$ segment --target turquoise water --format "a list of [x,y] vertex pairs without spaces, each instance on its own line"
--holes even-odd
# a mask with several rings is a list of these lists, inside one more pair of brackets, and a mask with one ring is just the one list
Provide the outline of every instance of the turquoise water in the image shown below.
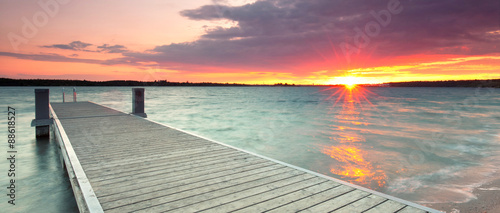
[[[471,191],[485,182],[500,177],[500,90],[487,88],[358,88],[351,91],[340,88],[316,87],[146,87],[146,111],[148,118],[163,123],[215,140],[385,193],[422,204],[441,202],[463,202],[475,198]],[[62,169],[58,154],[53,141],[35,141],[34,129],[29,126],[34,116],[34,87],[2,87],[0,94],[2,112],[6,113],[7,105],[16,108],[18,122],[17,141],[19,175],[16,180],[19,186],[15,208],[8,205],[6,196],[2,199],[1,208],[10,208],[26,212],[50,205],[51,212],[66,212],[76,209],[72,196],[71,187]],[[131,112],[131,87],[78,87],[78,101],[88,100],[127,112]],[[51,87],[51,101],[60,102],[62,87]],[[2,188],[6,191],[8,178],[5,171],[0,177]],[[1,160],[0,169],[8,170],[8,161]],[[7,142],[1,150],[6,157]],[[6,132],[1,132],[0,137],[7,138]],[[6,118],[0,125],[7,126]],[[105,123],[99,125],[106,127]]]
[[[0,111],[2,114],[0,124],[2,131],[0,131],[1,142],[0,147],[2,159],[0,162],[0,177],[1,195],[0,212],[78,212],[69,180],[62,167],[62,163],[59,157],[59,149],[53,140],[49,139],[36,140],[35,135],[35,129],[30,127],[31,121],[34,117],[34,92],[33,88],[19,88],[1,87],[0,92]],[[10,157],[6,150],[10,150],[7,141],[8,134],[7,129],[7,113],[9,105],[15,109],[16,132],[15,157],[15,205],[7,203],[10,199],[7,195],[9,192],[8,188],[11,177],[8,177],[8,171],[10,168],[10,162],[6,159]]]

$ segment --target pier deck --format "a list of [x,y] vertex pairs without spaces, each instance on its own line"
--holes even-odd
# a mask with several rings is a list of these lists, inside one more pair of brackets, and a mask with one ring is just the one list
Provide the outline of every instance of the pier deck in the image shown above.
[[432,209],[341,181],[319,174],[197,136],[185,132],[147,119],[125,113],[90,102],[78,102],[76,103],[51,103],[51,113],[54,120],[54,130],[59,142],[80,210],[92,212],[196,212],[298,212],[439,212]]

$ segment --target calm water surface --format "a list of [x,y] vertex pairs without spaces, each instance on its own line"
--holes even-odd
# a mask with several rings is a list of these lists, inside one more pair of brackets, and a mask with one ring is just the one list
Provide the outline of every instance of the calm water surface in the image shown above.
[[[359,88],[348,90],[342,88],[310,87],[146,87],[146,112],[150,119],[182,129],[228,144],[398,197],[422,204],[441,202],[463,202],[474,198],[472,190],[487,181],[500,177],[500,90],[485,88]],[[36,141],[30,123],[34,116],[34,87],[2,87],[0,93],[0,104],[4,114],[8,105],[16,108],[18,125],[16,134],[18,155],[16,179],[18,190],[15,208],[8,205],[6,195],[2,200],[0,208],[13,208],[26,212],[45,207],[50,212],[68,212],[76,209],[70,185],[62,169],[57,149],[52,141]],[[131,87],[78,87],[78,101],[88,100],[127,112],[131,112]],[[61,102],[61,87],[51,87],[51,101]],[[0,177],[2,188],[6,190],[8,178],[5,171]],[[8,162],[4,159],[0,164],[0,169],[8,170]],[[2,146],[2,153],[6,157],[7,143]],[[1,131],[0,136],[6,139],[6,131]],[[7,126],[7,120],[3,119],[1,125]],[[105,123],[97,125],[106,127]]]

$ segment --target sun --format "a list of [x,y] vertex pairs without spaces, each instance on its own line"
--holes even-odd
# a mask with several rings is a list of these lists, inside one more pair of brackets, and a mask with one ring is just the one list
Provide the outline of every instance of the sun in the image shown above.
[[347,75],[343,76],[338,76],[332,77],[325,82],[330,85],[342,85],[347,89],[351,90],[356,88],[360,86],[360,85],[369,84],[379,84],[380,82],[375,79],[372,79],[364,77],[352,75]]
[[343,77],[339,77],[341,78],[339,82],[344,85],[347,89],[351,90],[354,89],[359,82],[359,79],[357,77],[351,76],[347,76]]

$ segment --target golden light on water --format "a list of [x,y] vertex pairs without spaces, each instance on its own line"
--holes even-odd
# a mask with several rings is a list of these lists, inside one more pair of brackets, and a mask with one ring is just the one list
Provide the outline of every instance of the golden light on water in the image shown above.
[[[355,84],[350,85],[346,83],[344,87],[338,87],[336,91],[329,98],[338,96],[332,108],[341,107],[341,110],[337,111],[331,121],[333,125],[330,140],[335,145],[322,145],[320,151],[336,161],[330,165],[330,173],[341,176],[341,178],[354,184],[369,185],[375,185],[382,188],[385,184],[386,175],[383,170],[375,166],[367,160],[368,152],[362,149],[366,139],[357,131],[362,127],[370,124],[362,116],[360,112],[362,107],[362,101],[366,102],[372,105],[370,101],[365,97],[372,92]],[[336,106],[338,102],[342,102],[342,106]]]

